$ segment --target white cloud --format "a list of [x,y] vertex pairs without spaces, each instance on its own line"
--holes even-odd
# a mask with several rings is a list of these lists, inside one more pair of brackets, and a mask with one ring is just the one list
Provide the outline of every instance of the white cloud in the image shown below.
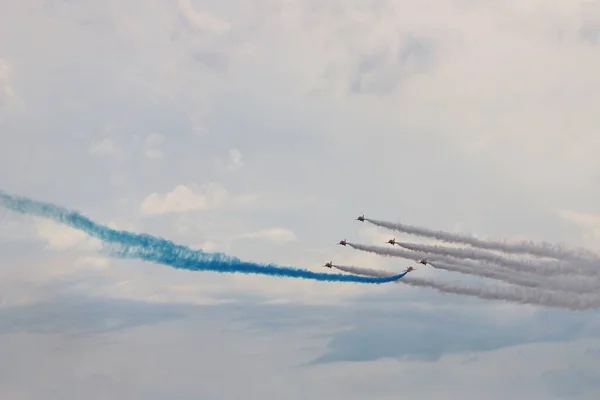
[[178,185],[171,192],[164,194],[152,193],[142,201],[141,207],[141,211],[146,214],[178,213],[199,210],[208,210],[222,205],[229,197],[229,193],[221,184],[210,183],[199,187],[196,185]]
[[145,154],[147,158],[154,159],[159,159],[163,158],[163,154],[161,150],[155,149],[146,149]]
[[244,164],[242,161],[242,156],[241,152],[237,149],[230,149],[229,151],[227,160],[223,161],[224,160],[217,160],[218,165],[219,165],[226,170],[230,171],[234,171],[240,169]]
[[255,201],[257,197],[253,195],[247,195],[235,196],[231,194],[221,185],[217,183],[209,183],[201,186],[195,185],[178,185],[172,191],[165,194],[153,193],[148,196],[142,201],[141,208],[142,213],[149,215],[171,213],[179,213],[202,210],[208,210],[227,205],[237,205],[242,206],[247,205]]
[[278,244],[285,244],[297,241],[298,239],[295,233],[291,230],[279,227],[274,227],[253,232],[249,232],[242,234],[236,237],[247,239],[254,239],[263,240],[271,243]]
[[102,268],[110,266],[110,259],[102,257],[94,256],[86,256],[80,258],[76,260],[76,264],[79,265],[87,267],[90,266],[97,268]]
[[240,195],[234,196],[229,199],[230,204],[236,206],[243,207],[250,206],[257,203],[260,199],[260,195],[256,194],[244,194]]
[[12,68],[8,61],[8,60],[0,58],[0,111],[10,110],[21,111],[24,109],[24,105],[21,99],[16,92],[12,82]]
[[[85,298],[3,310],[2,316],[15,323],[6,325],[0,339],[0,350],[9,359],[24,360],[3,370],[3,392],[14,393],[16,398],[43,398],[50,388],[59,398],[78,398],[99,390],[108,398],[127,398],[132,391],[145,399],[166,393],[175,398],[205,398],[209,397],[279,399],[329,398],[334,399],[396,399],[400,388],[403,398],[447,399],[482,398],[493,400],[512,398],[540,400],[564,398],[595,399],[598,391],[598,339],[552,339],[540,333],[547,329],[560,336],[571,329],[578,334],[581,329],[568,327],[558,330],[542,325],[540,319],[515,323],[510,327],[499,326],[483,317],[484,323],[477,323],[477,317],[432,310],[414,312],[408,307],[395,307],[395,312],[380,312],[379,304],[330,307],[267,306],[249,303],[214,307],[105,300],[90,300]],[[133,282],[123,282],[123,288],[144,295]],[[178,286],[175,294],[195,291],[194,285]],[[269,376],[274,384],[262,385],[251,384]],[[530,343],[532,337],[549,338],[547,343]],[[239,376],[238,385],[230,385],[229,375]],[[333,355],[329,362],[312,362]],[[167,298],[171,294],[165,291],[157,296]],[[115,368],[115,358],[120,360],[119,368]],[[33,374],[36,380],[25,379]]]
[[147,158],[154,159],[160,159],[164,157],[163,151],[162,151],[161,147],[165,140],[163,136],[156,133],[151,133],[146,137],[144,145],[144,153]]
[[3,85],[8,85],[10,81],[11,69],[7,61],[3,59],[0,59],[0,83]]
[[107,285],[93,290],[93,295],[108,298],[134,300],[153,303],[176,303],[195,304],[200,305],[229,303],[232,300],[223,299],[219,299],[213,296],[214,292],[210,292],[210,287],[194,282],[188,283],[182,282],[178,283],[164,282],[159,286],[140,285],[138,280],[121,280],[112,285]]
[[113,157],[118,157],[123,154],[117,145],[116,145],[114,141],[108,138],[105,138],[101,140],[93,143],[90,147],[90,152],[95,155],[99,155]]
[[583,245],[600,252],[600,214],[593,214],[577,212],[572,210],[562,210],[558,212],[560,217],[578,226],[583,231]]
[[198,110],[192,110],[188,116],[191,127],[191,132],[193,136],[198,137],[205,137],[209,132],[209,128],[208,128],[204,118],[206,118],[202,114],[198,115]]
[[100,249],[102,246],[101,242],[97,239],[89,237],[88,235],[78,230],[54,222],[50,220],[42,219],[38,219],[35,226],[36,232],[39,238],[47,242],[47,248],[58,251],[73,249],[92,251]]
[[227,32],[230,28],[230,24],[227,22],[215,16],[203,11],[196,9],[192,3],[192,0],[178,0],[177,4],[184,17],[195,27],[215,34],[222,34]]
[[[0,46],[12,58],[0,61],[0,104],[19,97],[27,106],[26,118],[0,118],[0,187],[71,206],[75,204],[139,232],[149,231],[182,243],[199,243],[207,251],[221,250],[244,258],[326,272],[325,261],[398,271],[412,264],[408,260],[381,257],[334,244],[341,238],[382,245],[396,233],[352,221],[359,212],[452,231],[458,222],[482,236],[541,236],[550,241],[567,234],[554,213],[558,205],[571,210],[589,210],[589,215],[563,213],[580,226],[589,246],[598,246],[598,150],[600,60],[597,11],[580,7],[584,2],[509,1],[498,4],[459,1],[418,3],[343,1],[238,2],[109,0],[104,2],[55,2],[49,7],[18,2],[0,2]],[[411,307],[430,292],[391,285],[332,284],[303,280],[183,271],[135,260],[105,262],[81,236],[43,226],[40,231],[49,248],[69,250],[47,253],[32,262],[28,233],[16,214],[0,224],[0,242],[3,266],[0,282],[4,304],[44,299],[46,285],[81,270],[95,273],[54,291],[70,292],[73,285],[89,295],[169,302],[205,303],[223,293],[256,295],[272,302],[340,304],[362,296],[386,295],[382,307],[397,307],[409,292]],[[501,383],[507,378],[537,390],[536,372],[525,380],[507,373],[498,382],[496,359],[476,388],[466,385],[482,364],[470,369],[459,362],[428,364],[378,363],[382,371],[405,368],[429,379],[424,390],[414,379],[402,383],[424,397],[484,397]],[[329,370],[331,389],[375,387],[372,379],[397,382],[397,376],[361,375],[366,364],[339,363]],[[155,160],[169,155],[168,165],[132,158],[117,165],[90,160],[89,153],[114,157],[133,153]],[[302,377],[296,374],[278,386],[279,398],[300,393]],[[495,317],[504,308],[522,313],[529,308],[487,301],[480,307]],[[426,312],[440,308],[452,311],[451,295],[418,307]],[[144,215],[202,210],[211,212],[137,220],[140,207]],[[254,227],[287,225],[294,233],[272,230],[250,232]],[[269,376],[273,360],[263,359],[256,376]],[[181,182],[211,182],[218,175],[223,185],[177,185]],[[170,348],[167,355],[176,366],[178,350]],[[218,169],[242,170],[243,174],[220,174]],[[255,240],[229,240],[241,232]],[[423,266],[416,275],[439,274]],[[395,396],[382,389],[370,397]],[[43,30],[42,38],[24,34]],[[238,337],[226,348],[239,348]],[[314,397],[328,391],[314,387]],[[505,361],[509,366],[520,361],[518,357]],[[302,244],[284,246],[300,237]],[[459,387],[446,390],[455,378]],[[423,331],[439,332],[439,324]],[[300,355],[287,361],[297,366]],[[68,363],[64,375],[74,370]]]
[[209,240],[201,244],[192,247],[194,247],[200,249],[206,252],[214,252],[218,250],[219,249],[219,245],[214,241]]
[[[514,217],[514,213],[539,209],[534,199],[541,190],[570,198],[562,203],[577,210],[576,202],[594,199],[595,185],[587,185],[598,163],[587,154],[596,147],[598,118],[592,90],[599,65],[596,48],[589,40],[596,20],[592,11],[581,12],[578,2],[556,4],[509,1],[500,6],[446,3],[433,14],[425,7],[394,3],[288,2],[274,5],[251,2],[216,5],[200,1],[166,2],[143,2],[145,13],[138,13],[140,3],[60,3],[34,12],[19,3],[5,3],[0,19],[0,47],[10,49],[10,85],[33,102],[32,116],[16,125],[14,132],[39,132],[39,136],[13,136],[9,146],[0,146],[0,180],[43,197],[48,176],[61,176],[66,196],[81,196],[80,202],[106,207],[106,215],[122,213],[134,219],[126,205],[114,205],[112,198],[145,198],[141,207],[143,214],[212,210],[201,217],[219,219],[200,237],[227,249],[227,239],[256,225],[257,218],[267,226],[277,225],[279,218],[305,213],[293,230],[308,248],[324,248],[347,235],[351,241],[355,226],[341,222],[349,215],[375,208],[384,217],[395,212],[423,225],[452,227],[459,219],[466,226],[478,226],[484,234],[496,230],[521,230],[538,222]],[[86,158],[82,142],[73,139],[72,132],[90,132],[93,153],[113,156],[141,145],[146,157],[161,157],[164,138],[148,132],[169,132],[169,170],[156,163],[109,166],[100,173]],[[221,167],[244,168],[244,176],[227,175],[223,184],[232,192],[257,191],[270,202],[257,213],[238,209],[230,215],[217,209],[226,205],[239,207],[257,202],[257,195],[235,196],[221,186],[175,185],[179,182],[210,181],[215,173],[213,160],[223,154]],[[166,236],[174,234],[188,243],[198,243],[198,227],[179,232],[167,222],[156,229]],[[90,177],[119,176],[120,181],[108,181],[93,195],[80,184]],[[382,245],[395,233],[381,231],[358,238]],[[306,264],[299,252],[272,255],[284,262]],[[22,31],[43,28],[46,34],[42,43],[23,36]],[[269,248],[267,255],[256,245],[247,256],[265,259],[283,248]],[[334,247],[323,254],[352,258],[352,250]],[[96,48],[107,49],[103,56],[119,62],[97,64]],[[557,229],[532,227],[543,234],[558,236]],[[9,171],[26,166],[18,183]],[[252,163],[245,165],[237,146],[252,157]],[[43,154],[44,169],[37,165],[32,153]],[[557,190],[562,184],[580,186],[582,190]],[[207,135],[191,135],[199,125]],[[504,215],[488,212],[493,207],[502,208]],[[327,224],[328,229],[315,229],[314,222]],[[481,185],[499,188],[491,195]],[[157,187],[175,190],[155,193]],[[584,27],[588,40],[579,36]]]

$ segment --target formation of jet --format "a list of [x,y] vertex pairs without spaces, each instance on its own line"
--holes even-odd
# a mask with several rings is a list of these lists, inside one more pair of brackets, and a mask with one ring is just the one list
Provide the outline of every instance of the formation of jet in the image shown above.
[[[397,243],[398,243],[394,237],[386,242],[387,243],[394,245]],[[421,264],[426,265],[428,264],[428,260],[426,259],[417,260],[417,262]]]
[[[333,262],[331,261],[324,264],[323,267],[330,268],[330,269],[334,267]],[[417,261],[417,262],[423,265],[427,265],[429,260],[425,259],[421,259]],[[397,242],[398,243],[394,237],[386,242],[394,246]],[[417,270],[413,267],[408,267],[407,269],[402,272],[407,273]],[[347,244],[346,238],[338,242],[338,245],[341,245],[346,246]],[[362,222],[366,221],[365,220],[364,214],[355,219]]]

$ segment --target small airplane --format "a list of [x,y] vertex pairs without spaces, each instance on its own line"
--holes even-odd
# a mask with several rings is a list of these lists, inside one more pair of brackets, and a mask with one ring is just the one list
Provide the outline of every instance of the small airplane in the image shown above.
[[340,245],[346,246],[347,242],[346,243],[346,239],[342,240],[337,244]]
[[332,262],[331,261],[327,263],[323,266],[325,267],[332,268],[333,266]]
[[396,238],[394,238],[389,240],[385,243],[388,243],[394,245],[397,243],[395,239]]
[[428,264],[428,260],[426,259],[422,259],[417,262],[424,265],[426,265]]
[[363,222],[364,222],[365,219],[364,214],[355,219],[360,221]]
[[415,271],[416,269],[417,268],[409,267],[408,267],[404,272],[408,273],[409,272]]

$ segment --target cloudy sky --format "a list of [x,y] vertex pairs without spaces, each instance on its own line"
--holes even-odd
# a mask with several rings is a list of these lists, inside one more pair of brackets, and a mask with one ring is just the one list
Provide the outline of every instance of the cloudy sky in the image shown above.
[[[439,229],[497,237],[524,237],[600,249],[600,112],[600,4],[597,0],[451,1],[264,0],[98,1],[0,1],[0,189],[70,207],[111,226],[159,235],[207,251],[222,251],[250,261],[279,263],[321,271],[324,262],[402,270],[408,261],[383,258],[334,245],[341,239],[378,245],[395,234],[352,220],[360,214]],[[466,398],[597,399],[600,395],[600,313],[569,312],[460,297],[395,285],[333,284],[252,276],[186,272],[137,261],[117,261],[100,256],[98,242],[53,222],[0,211],[0,395],[13,399],[79,398],[328,399]],[[422,268],[414,274],[452,276]]]

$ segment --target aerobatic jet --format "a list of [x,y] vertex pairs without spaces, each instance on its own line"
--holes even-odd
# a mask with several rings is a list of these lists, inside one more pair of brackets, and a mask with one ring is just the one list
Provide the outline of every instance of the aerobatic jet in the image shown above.
[[396,238],[394,238],[389,240],[385,243],[388,243],[394,245],[397,243],[395,239]]
[[428,260],[426,259],[422,259],[417,262],[424,265],[426,265],[428,264]]
[[360,220],[358,221],[364,222],[365,219],[364,214],[360,216],[355,220]]
[[342,240],[337,244],[340,245],[346,246],[347,243],[345,239],[343,240]]
[[325,267],[332,268],[333,266],[332,262],[331,261],[327,263],[323,266]]
[[403,272],[400,276],[396,281],[398,281],[404,277],[404,276],[410,272],[411,272],[415,270],[416,270],[416,269],[412,267],[408,267],[407,269],[403,271]]

